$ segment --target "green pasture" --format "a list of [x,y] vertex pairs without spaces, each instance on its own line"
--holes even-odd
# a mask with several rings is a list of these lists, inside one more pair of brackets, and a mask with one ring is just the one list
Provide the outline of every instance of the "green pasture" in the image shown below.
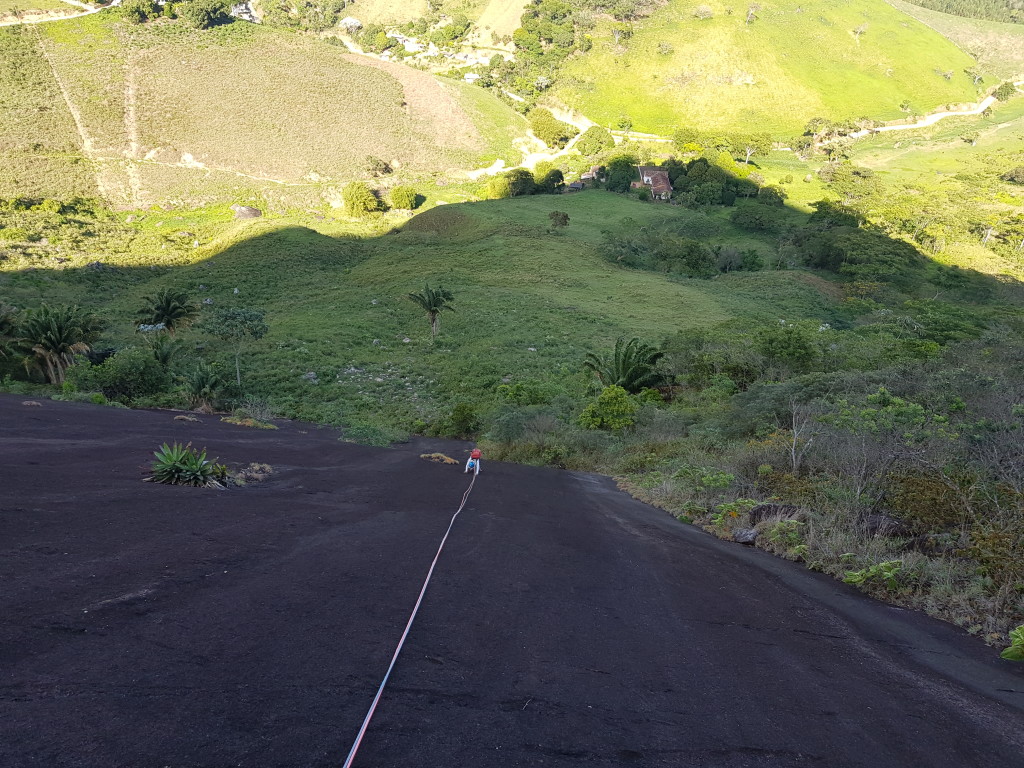
[[[433,417],[461,397],[479,401],[503,381],[533,378],[583,383],[579,368],[586,352],[610,347],[618,336],[638,336],[654,343],[681,329],[716,325],[736,318],[757,322],[802,318],[831,319],[836,310],[818,278],[792,271],[726,274],[711,280],[677,279],[646,271],[624,269],[604,260],[597,251],[603,229],[613,228],[629,217],[640,224],[702,216],[707,242],[771,250],[775,243],[748,236],[729,225],[726,210],[701,213],[599,192],[438,206],[407,221],[386,217],[374,223],[311,217],[234,222],[222,206],[194,212],[152,211],[129,225],[116,218],[97,231],[105,240],[105,270],[88,269],[84,250],[73,263],[32,262],[43,270],[26,271],[27,261],[5,261],[0,274],[0,294],[17,306],[33,306],[41,301],[81,303],[109,319],[108,341],[117,345],[139,342],[132,319],[144,296],[164,286],[181,288],[214,306],[246,306],[266,309],[270,332],[245,360],[247,387],[271,398],[285,414],[335,423],[380,423],[401,427]],[[439,338],[432,345],[427,321],[405,295],[429,283],[454,292],[456,312],[444,314]],[[563,210],[570,215],[570,225],[556,235],[548,231],[550,211]],[[316,372],[318,385],[301,378]]]
[[711,2],[712,18],[694,18],[695,3],[674,0],[634,27],[632,36],[615,43],[613,20],[602,21],[594,32],[594,49],[567,62],[555,95],[600,124],[613,125],[627,114],[636,130],[668,135],[682,124],[731,131],[765,130],[782,137],[800,133],[807,120],[816,116],[838,120],[865,116],[886,121],[902,117],[899,105],[908,99],[912,108],[925,113],[947,104],[976,101],[978,92],[964,71],[975,62],[942,36],[880,0],[789,0],[763,5],[752,24],[745,23],[746,14],[734,4]]

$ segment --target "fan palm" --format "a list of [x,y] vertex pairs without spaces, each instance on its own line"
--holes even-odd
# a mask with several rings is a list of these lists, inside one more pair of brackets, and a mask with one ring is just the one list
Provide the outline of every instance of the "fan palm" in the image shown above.
[[198,316],[199,308],[190,298],[186,292],[171,288],[165,288],[150,296],[145,296],[141,299],[147,304],[137,312],[137,317],[141,323],[158,325],[162,324],[169,334],[173,336],[176,330],[187,326]]
[[52,307],[44,304],[37,309],[28,312],[19,328],[19,344],[33,354],[26,361],[26,367],[36,366],[42,369],[48,381],[55,384],[62,384],[66,370],[74,361],[75,356],[89,351],[92,343],[98,336],[102,326],[98,318],[88,314],[77,306],[60,305]]
[[621,336],[616,342],[613,352],[609,355],[601,356],[594,353],[588,353],[584,362],[584,368],[593,371],[604,386],[618,385],[628,392],[635,394],[646,388],[655,387],[664,383],[664,374],[657,369],[657,363],[665,354],[635,338],[626,341]]
[[451,304],[454,298],[451,292],[440,286],[436,289],[432,289],[427,283],[421,293],[408,293],[408,298],[422,308],[426,313],[431,326],[432,334],[432,340],[436,337],[440,323],[440,314],[444,309],[455,311]]

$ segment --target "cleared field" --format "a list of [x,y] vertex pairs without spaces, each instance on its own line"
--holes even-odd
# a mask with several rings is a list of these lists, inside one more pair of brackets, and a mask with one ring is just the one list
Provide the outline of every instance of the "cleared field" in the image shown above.
[[514,31],[521,26],[520,20],[524,10],[529,4],[529,0],[490,0],[480,15],[476,23],[477,27],[477,36],[482,44],[491,44],[493,35],[498,37],[511,36]]
[[1001,79],[1024,79],[1024,25],[967,18],[938,12],[899,0],[887,0],[896,8],[912,16],[949,39],[963,50],[977,59],[983,71]]
[[928,112],[939,106],[976,101],[978,92],[963,70],[973,65],[973,60],[942,36],[879,0],[819,0],[812,2],[783,1],[764,6],[751,23],[745,23],[745,13],[726,13],[726,3],[710,3],[712,18],[696,19],[693,3],[674,0],[635,28],[633,35],[616,45],[612,20],[604,20],[594,32],[593,50],[568,62],[555,96],[600,124],[613,125],[623,116],[630,116],[635,130],[665,134],[682,125],[717,127],[724,130],[766,130],[781,136],[797,134],[811,116],[842,119],[866,116],[887,121],[905,116],[898,106],[906,99],[917,111]]
[[19,27],[0,28],[0,165],[0,197],[70,197],[95,195],[96,191],[92,168],[81,151],[81,141],[73,120],[40,47],[38,33],[35,27]]
[[478,19],[490,0],[434,0],[430,2],[426,0],[359,0],[350,7],[347,13],[365,23],[403,23],[430,16],[431,10],[449,14],[463,13],[472,20]]
[[338,184],[365,176],[366,158],[371,155],[387,160],[406,178],[484,166],[501,157],[511,164],[519,160],[511,139],[525,132],[525,120],[488,94],[405,67],[349,54],[344,49],[307,36],[240,22],[201,32],[163,19],[140,27],[121,23],[113,15],[99,14],[41,28],[42,48],[52,66],[52,79],[76,118],[85,155],[94,163],[101,192],[117,207],[144,207],[165,200],[202,205],[227,196],[263,196],[282,205],[305,205],[311,200],[336,199]]
[[83,10],[78,6],[58,0],[25,0],[21,3],[17,0],[0,0],[0,18],[8,16],[15,16],[19,13],[30,13],[36,11],[62,11],[75,12]]

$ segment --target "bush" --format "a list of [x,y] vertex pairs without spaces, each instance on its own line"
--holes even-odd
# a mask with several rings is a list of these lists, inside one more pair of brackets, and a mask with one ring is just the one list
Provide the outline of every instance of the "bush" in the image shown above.
[[391,190],[390,197],[391,207],[395,209],[406,210],[414,210],[419,204],[419,198],[414,188],[407,186],[397,186]]
[[491,200],[504,199],[511,197],[511,185],[508,178],[504,175],[492,177],[486,184],[482,194],[483,198]]
[[381,202],[364,182],[351,182],[345,186],[343,195],[345,213],[351,216],[358,217],[383,210]]
[[207,29],[220,24],[228,23],[233,19],[230,15],[231,4],[223,0],[190,0],[186,2],[174,4],[174,13],[192,27],[199,29]]
[[579,417],[578,424],[587,429],[605,429],[618,431],[631,427],[634,423],[634,416],[640,408],[623,387],[612,385],[604,388],[596,400],[589,404]]
[[78,391],[100,391],[107,399],[127,403],[157,394],[169,388],[171,381],[167,368],[159,363],[150,350],[130,347],[119,351],[97,366],[79,364],[69,369],[67,379]]

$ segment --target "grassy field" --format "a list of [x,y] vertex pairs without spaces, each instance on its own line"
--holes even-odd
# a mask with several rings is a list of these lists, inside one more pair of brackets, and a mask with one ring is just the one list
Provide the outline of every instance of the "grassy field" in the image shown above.
[[38,34],[35,27],[0,28],[0,105],[0,153],[0,197],[12,197],[16,195],[70,197],[95,195],[96,191],[92,168],[81,153],[81,141],[49,66],[38,45]]
[[[435,207],[389,233],[398,219],[383,220],[375,227],[343,220],[296,218],[235,223],[223,206],[190,213],[152,212],[129,226],[115,220],[95,229],[104,242],[104,259],[116,270],[101,272],[82,268],[96,256],[90,249],[59,251],[68,261],[44,273],[24,271],[28,265],[53,265],[52,258],[8,259],[0,272],[0,295],[19,306],[31,306],[41,300],[77,302],[101,311],[110,321],[109,340],[119,345],[133,342],[132,316],[143,296],[164,285],[180,287],[217,305],[265,307],[271,332],[247,361],[245,374],[255,391],[268,394],[282,413],[330,422],[406,427],[419,419],[430,420],[462,397],[486,398],[503,379],[558,377],[584,384],[580,366],[585,352],[609,347],[619,335],[636,335],[654,342],[680,329],[713,325],[736,318],[772,322],[780,317],[830,320],[834,308],[819,279],[797,272],[734,273],[711,280],[682,280],[611,265],[596,253],[602,232],[629,217],[640,223],[708,216],[709,241],[771,250],[775,243],[746,235],[729,226],[726,210],[701,213],[639,202],[603,191]],[[427,321],[405,295],[426,283],[443,285],[455,294],[456,312],[445,314],[437,344],[431,344]],[[556,208],[570,214],[570,226],[556,236],[548,232],[548,213]],[[315,386],[300,377],[312,370],[321,383]]]
[[1024,25],[969,18],[938,12],[899,0],[887,0],[896,8],[912,16],[949,39],[964,51],[977,58],[982,70],[996,78],[1017,80],[1024,79]]
[[14,126],[42,97],[55,116],[69,117],[58,86],[62,85],[81,131],[77,141],[104,197],[118,208],[138,208],[161,202],[199,206],[218,200],[259,200],[278,209],[337,201],[342,183],[366,176],[366,156],[373,155],[388,161],[406,181],[487,166],[499,157],[514,165],[521,156],[511,139],[526,132],[523,118],[485,92],[410,69],[352,56],[342,48],[284,30],[238,22],[202,32],[163,19],[140,27],[121,23],[113,12],[43,26],[18,41],[19,56],[32,61],[33,85],[2,84],[14,108],[0,117],[11,124],[10,139],[3,143],[6,189],[23,189],[54,197],[67,196],[70,185],[32,152],[14,151],[15,135],[29,129]]
[[[745,24],[745,13],[726,14],[726,3],[707,3],[715,15],[707,20],[694,18],[694,3],[674,0],[637,26],[632,37],[616,45],[612,35],[612,21],[606,20],[595,29],[593,50],[569,61],[554,95],[600,124],[614,125],[622,115],[629,115],[636,130],[668,134],[681,125],[744,131],[755,127],[783,137],[799,133],[809,117],[820,116],[836,120],[864,116],[885,120],[903,117],[898,105],[908,98],[912,107],[924,113],[947,104],[976,101],[977,91],[963,71],[975,62],[938,34],[879,0],[816,0],[812,2],[784,1],[765,5],[751,25]],[[859,38],[853,30],[865,29]],[[952,72],[950,81],[941,72]]]
[[462,13],[475,22],[488,7],[502,0],[435,0],[431,3],[426,0],[358,0],[350,9],[348,14],[358,19],[364,23],[397,24],[415,20],[429,16],[432,9],[447,14]]
[[77,12],[83,9],[68,3],[62,2],[62,0],[0,0],[0,17],[13,16],[17,12],[50,11],[58,11]]

